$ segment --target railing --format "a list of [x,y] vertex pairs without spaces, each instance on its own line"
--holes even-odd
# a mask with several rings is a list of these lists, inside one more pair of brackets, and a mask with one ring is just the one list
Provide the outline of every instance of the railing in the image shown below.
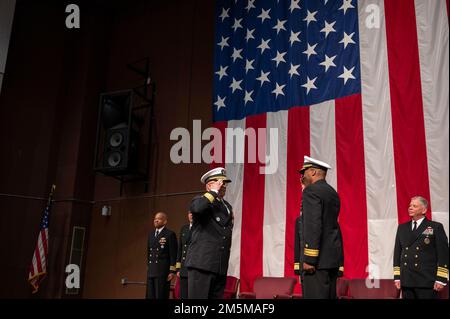
[[126,278],[122,278],[121,280],[121,284],[124,286],[129,285],[141,285],[146,286],[146,282],[140,281],[130,281]]

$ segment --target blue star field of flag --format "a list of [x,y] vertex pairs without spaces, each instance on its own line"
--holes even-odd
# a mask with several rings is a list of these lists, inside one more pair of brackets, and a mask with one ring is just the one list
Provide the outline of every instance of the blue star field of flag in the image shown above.
[[289,109],[290,107],[311,105],[361,92],[357,0],[217,0],[216,20],[214,78],[213,115],[215,122],[242,119],[250,115]]
[[41,221],[40,230],[47,228],[48,228],[49,224],[49,207],[47,206],[44,211],[44,213]]

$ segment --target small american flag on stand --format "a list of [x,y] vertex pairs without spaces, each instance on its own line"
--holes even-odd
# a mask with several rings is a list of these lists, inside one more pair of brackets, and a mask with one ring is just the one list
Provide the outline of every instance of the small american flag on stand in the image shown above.
[[31,262],[28,278],[29,283],[32,285],[33,289],[32,293],[36,293],[38,291],[40,283],[44,278],[47,273],[47,267],[48,245],[49,237],[48,233],[49,221],[49,215],[51,207],[52,201],[52,197],[56,186],[52,184],[52,188],[49,196],[47,204],[44,210],[40,226],[37,243],[33,254],[32,263]]

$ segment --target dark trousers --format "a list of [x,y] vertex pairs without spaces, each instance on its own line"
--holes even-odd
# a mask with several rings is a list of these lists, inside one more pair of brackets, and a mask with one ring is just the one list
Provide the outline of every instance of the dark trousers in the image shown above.
[[179,277],[180,283],[180,298],[183,299],[188,299],[188,277],[181,277],[181,276]]
[[147,278],[147,287],[146,298],[149,299],[169,299],[170,287],[170,283],[171,282],[167,281],[167,276],[163,277],[151,277]]
[[303,298],[308,299],[336,299],[336,283],[338,275],[338,269],[316,269],[315,273],[309,274],[304,273],[302,283]]
[[226,282],[226,275],[221,275],[214,273],[194,268],[188,268],[188,295],[189,299],[219,299],[223,298],[224,291]]
[[438,294],[437,293],[433,288],[418,288],[406,287],[402,287],[402,299],[436,299]]

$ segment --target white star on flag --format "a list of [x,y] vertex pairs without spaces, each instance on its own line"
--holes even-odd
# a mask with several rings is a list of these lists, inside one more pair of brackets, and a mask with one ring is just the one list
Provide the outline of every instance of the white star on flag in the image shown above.
[[337,77],[344,79],[344,84],[346,84],[347,80],[350,79],[355,79],[355,78],[352,73],[355,67],[354,67],[349,70],[344,66],[344,72],[340,75]]
[[248,3],[246,8],[245,8],[247,11],[248,13],[252,8],[256,8],[254,4],[255,0],[248,0]]
[[250,60],[246,59],[246,67],[245,65],[246,74],[250,69],[254,69],[253,65],[252,65],[254,61],[254,59]]
[[264,73],[262,69],[261,71],[261,73],[260,77],[259,77],[255,79],[261,82],[260,86],[261,84],[261,87],[264,83],[265,82],[269,82],[270,84],[270,81],[268,77],[268,76],[270,73],[270,71],[265,73],[265,71]]
[[306,46],[308,46],[307,50],[303,51],[304,54],[307,54],[307,60],[309,60],[309,57],[312,55],[317,55],[317,54],[314,49],[318,45],[316,44],[312,45],[314,46],[309,45],[309,42],[308,45]]
[[262,20],[261,23],[264,23],[264,20],[267,19],[271,19],[269,13],[271,9],[266,10],[262,9],[262,11],[260,15],[257,17],[260,18]]
[[221,43],[220,41],[217,45],[218,45],[222,48],[220,49],[223,50],[223,47],[228,46],[230,45],[227,42],[229,38],[229,37],[224,38],[222,35],[221,39]]
[[253,32],[256,30],[254,29],[251,30],[247,29],[246,37],[245,38],[247,42],[251,39],[255,39],[254,35],[253,37]]
[[271,60],[276,61],[276,65],[278,68],[279,63],[282,62],[286,62],[284,58],[284,54],[285,56],[286,52],[279,52],[277,49],[277,53],[276,57]]
[[228,13],[229,9],[228,7],[228,9],[222,8],[222,12],[220,16],[218,16],[222,19],[222,23],[223,22],[225,18],[229,17]]
[[291,45],[291,46],[296,42],[300,42],[299,37],[299,33],[300,35],[301,31],[295,33],[291,30],[290,38],[289,41]]
[[311,89],[317,89],[317,88],[314,83],[317,78],[316,76],[314,79],[311,80],[307,75],[307,83],[306,83],[302,85],[301,86],[307,89],[307,95]]
[[270,39],[267,40],[261,39],[261,43],[257,48],[261,49],[261,54],[263,54],[266,49],[270,49],[270,46],[268,44],[270,41]]
[[235,62],[236,59],[243,59],[242,55],[241,57],[241,52],[243,49],[236,50],[238,49],[234,48],[233,49],[233,53],[231,57],[233,58],[233,62]]
[[307,21],[307,26],[308,26],[310,22],[315,21],[317,21],[315,17],[315,14],[317,14],[317,11],[311,12],[308,10],[307,11],[307,17],[302,21]]
[[351,8],[355,8],[351,3],[352,0],[343,0],[343,4],[342,5],[339,9],[339,10],[343,10],[344,12],[344,16],[346,12],[346,10]]
[[290,76],[291,79],[293,75],[298,75],[299,77],[299,74],[297,70],[299,68],[300,64],[294,65],[291,62],[290,67],[290,71],[289,69],[288,73]]
[[245,105],[249,102],[253,102],[253,100],[251,96],[253,94],[253,90],[252,90],[248,92],[246,91],[245,90],[244,105]]
[[241,24],[239,23],[244,19],[240,18],[242,19],[234,19],[234,23],[232,27],[231,27],[234,31],[235,33],[238,28],[243,28]]
[[222,77],[227,76],[226,69],[227,71],[228,66],[223,67],[221,66],[220,65],[220,70],[215,72],[215,74],[218,74],[219,76],[219,80],[223,79],[222,78]]
[[279,85],[277,82],[276,84],[276,88],[271,92],[276,95],[276,99],[278,96],[278,95],[282,95],[284,96],[283,88],[287,85]]
[[232,93],[234,93],[236,89],[237,90],[242,90],[241,86],[240,88],[240,83],[244,80],[238,80],[240,81],[235,80],[235,79],[233,76],[232,82],[229,87],[232,88]]
[[224,102],[226,98],[227,97],[221,98],[218,94],[216,102],[213,104],[217,106],[217,110],[218,112],[220,108],[224,107],[224,108],[226,107]]
[[285,30],[286,32],[286,27],[285,29],[284,24],[285,24],[287,20],[281,20],[277,19],[277,24],[272,28],[277,30],[277,35],[281,30]]
[[291,13],[296,9],[301,9],[299,5],[299,1],[301,0],[291,0],[290,8],[289,8],[291,12]]
[[325,20],[325,25],[323,29],[319,31],[321,32],[325,32],[325,38],[327,38],[328,34],[331,32],[336,32],[336,31],[333,27],[336,22],[337,21],[335,21],[330,24],[326,21]]
[[344,36],[342,40],[338,43],[343,43],[344,45],[344,49],[346,48],[349,43],[354,44],[355,44],[355,43],[352,38],[354,34],[354,32],[349,35],[344,32]]
[[325,67],[325,72],[327,72],[328,68],[332,66],[336,67],[337,66],[333,62],[336,56],[336,55],[329,57],[325,54],[325,60],[322,62],[318,64],[321,65]]

